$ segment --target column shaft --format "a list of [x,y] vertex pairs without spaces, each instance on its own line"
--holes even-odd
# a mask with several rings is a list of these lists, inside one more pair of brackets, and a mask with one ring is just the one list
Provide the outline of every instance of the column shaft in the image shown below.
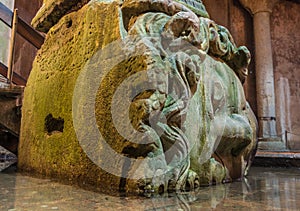
[[254,25],[255,47],[256,74],[257,93],[258,119],[260,127],[259,133],[260,137],[268,138],[276,136],[276,130],[275,107],[275,97],[273,65],[273,60],[271,43],[270,22],[270,12],[266,11],[267,12],[259,12],[254,14]]

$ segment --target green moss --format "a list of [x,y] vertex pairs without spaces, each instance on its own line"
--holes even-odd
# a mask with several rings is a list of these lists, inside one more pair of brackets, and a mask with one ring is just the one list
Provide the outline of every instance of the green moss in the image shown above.
[[[101,188],[103,180],[110,182],[114,180],[115,187],[112,188],[117,189],[118,179],[113,176],[103,172],[100,168],[96,167],[87,157],[81,148],[77,140],[72,121],[72,102],[73,92],[76,80],[81,70],[87,61],[98,49],[119,38],[119,20],[107,16],[118,17],[118,7],[116,3],[109,4],[93,3],[86,6],[79,11],[68,15],[61,19],[48,33],[44,44],[40,50],[34,62],[33,67],[24,95],[23,113],[19,151],[19,168],[25,171],[30,171],[49,176],[54,175],[58,178],[80,178],[84,177],[84,182],[96,184]],[[50,114],[64,119],[64,128],[63,132],[55,132],[49,135],[45,129],[45,117]]]
[[[64,16],[48,33],[44,44],[38,53],[25,91],[23,108],[19,154],[19,168],[25,171],[32,171],[36,173],[54,177],[59,179],[63,178],[74,181],[89,183],[106,191],[109,187],[114,190],[119,189],[120,178],[109,174],[92,163],[82,149],[77,139],[73,125],[72,108],[74,90],[77,79],[89,60],[97,51],[102,49],[110,43],[121,38],[119,6],[117,3],[101,3],[94,1],[78,11]],[[241,135],[237,141],[242,141],[247,136],[251,136],[251,133],[245,133],[245,128],[239,126],[232,117],[233,113],[243,115],[242,111],[245,101],[243,91],[239,80],[231,69],[223,63],[208,56],[199,63],[201,79],[187,115],[186,126],[188,139],[195,145],[190,155],[191,159],[191,167],[200,177],[201,186],[222,182],[226,175],[227,169],[234,171],[235,166],[240,167],[243,154],[235,157],[231,155],[232,147],[236,146],[235,139],[230,137],[231,132]],[[116,91],[122,82],[130,76],[149,67],[153,64],[163,64],[157,57],[146,54],[129,57],[112,67],[103,79],[98,90],[95,103],[95,114],[98,128],[107,142],[117,153],[121,153],[129,143],[120,135],[114,125],[111,110],[111,102]],[[215,80],[223,85],[224,97],[227,101],[223,104],[225,108],[221,113],[234,122],[228,125],[222,138],[220,163],[211,157],[214,152],[215,141],[213,134],[214,120],[220,116],[217,111],[218,107],[214,104],[212,93]],[[51,114],[55,118],[64,120],[63,131],[59,130],[50,132],[45,129],[45,118]],[[115,48],[104,52],[104,59],[95,62],[96,67],[100,65],[109,66],[111,61],[116,59],[117,53]],[[78,102],[85,108],[85,103],[89,101],[89,95],[84,95]],[[111,155],[104,155],[100,154],[99,158],[100,162],[109,162]],[[133,110],[130,114],[133,119],[141,119],[142,114]],[[93,128],[84,124],[87,135]],[[112,160],[111,164],[120,165],[121,161]],[[117,103],[122,104],[122,96],[118,96]],[[134,183],[128,182],[127,187],[136,187]],[[87,76],[88,80],[92,81],[94,75]],[[167,68],[163,66],[156,69],[163,70]],[[221,165],[223,158],[226,168]],[[130,170],[135,171],[136,163]],[[84,115],[84,109],[79,112]],[[158,167],[159,163],[152,166]],[[242,175],[238,171],[237,176]],[[140,81],[136,79],[138,85]]]

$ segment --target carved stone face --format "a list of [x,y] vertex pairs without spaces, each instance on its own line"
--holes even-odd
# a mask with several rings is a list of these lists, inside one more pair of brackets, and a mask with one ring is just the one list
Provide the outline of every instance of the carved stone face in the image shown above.
[[[19,166],[24,169],[28,166],[36,171],[65,178],[69,176],[75,180],[87,180],[99,187],[123,190],[150,192],[155,191],[160,192],[190,189],[199,185],[208,185],[242,177],[244,173],[245,163],[249,162],[256,143],[255,129],[255,117],[247,106],[242,86],[235,72],[248,66],[248,51],[243,48],[237,48],[228,30],[219,26],[209,19],[202,1],[184,0],[125,0],[121,3],[116,1],[105,3],[101,0],[94,0],[78,11],[64,15],[87,3],[90,0],[44,0],[46,4],[35,18],[36,28],[47,31],[52,27],[35,61],[24,97],[22,134],[20,139]],[[49,116],[55,120],[56,127],[49,129]]]

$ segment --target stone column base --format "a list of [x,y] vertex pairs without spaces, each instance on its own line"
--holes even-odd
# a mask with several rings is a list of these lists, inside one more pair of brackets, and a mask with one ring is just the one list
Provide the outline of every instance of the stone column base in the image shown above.
[[277,137],[273,138],[266,138],[260,139],[260,141],[258,143],[258,150],[261,151],[288,151],[286,144],[280,137]]

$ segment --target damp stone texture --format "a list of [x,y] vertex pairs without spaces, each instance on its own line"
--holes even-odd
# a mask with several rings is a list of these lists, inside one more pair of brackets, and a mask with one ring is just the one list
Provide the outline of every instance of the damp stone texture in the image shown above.
[[201,1],[130,0],[120,1],[71,1],[79,6],[57,11],[61,5],[67,5],[70,0],[46,1],[34,20],[33,25],[38,29],[47,33],[45,42],[36,57],[24,94],[19,152],[19,168],[24,171],[69,181],[104,192],[159,193],[170,191],[191,190],[198,187],[232,181],[242,178],[246,174],[255,153],[257,142],[256,132],[257,126],[256,119],[245,98],[242,85],[247,76],[250,54],[247,48],[236,46],[230,32],[210,19],[205,7]]

